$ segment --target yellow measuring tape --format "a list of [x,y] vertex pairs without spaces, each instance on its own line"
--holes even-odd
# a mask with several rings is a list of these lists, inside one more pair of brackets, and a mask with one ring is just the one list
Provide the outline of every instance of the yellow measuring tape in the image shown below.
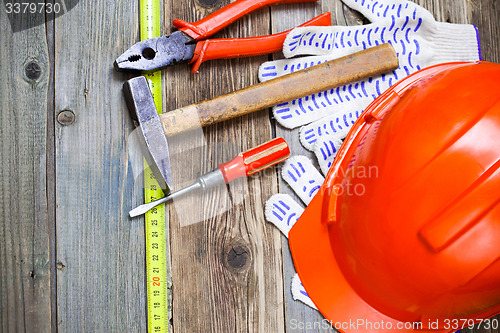
[[[168,322],[167,269],[166,246],[165,218],[166,212],[164,204],[154,208],[145,214],[146,250],[147,305],[148,325],[148,333],[164,333],[168,332]],[[160,0],[140,0],[140,22],[141,40],[147,39],[160,36]],[[144,161],[145,167],[145,177],[144,181],[145,187],[145,202],[148,203],[161,197],[163,193],[159,185],[150,169]],[[157,110],[161,113],[162,105],[161,71],[145,74],[154,99]]]

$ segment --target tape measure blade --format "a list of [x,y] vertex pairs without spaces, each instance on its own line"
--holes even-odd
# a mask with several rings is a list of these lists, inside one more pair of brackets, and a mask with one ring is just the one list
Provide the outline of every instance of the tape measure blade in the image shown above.
[[[166,211],[164,204],[154,208],[145,215],[146,251],[147,307],[148,333],[167,333],[169,320],[168,315],[168,296],[167,263],[166,252],[167,248],[166,239],[166,225],[165,223]],[[160,36],[160,7],[161,5],[159,0],[140,0],[140,27],[142,40]],[[147,203],[160,198],[163,194],[159,185],[145,161],[145,180],[144,181],[145,189],[145,202]],[[152,73],[145,74],[149,84],[155,103],[157,109],[161,113],[162,105],[161,72],[157,71]]]
[[140,22],[141,40],[149,39],[150,38],[159,37],[161,33],[160,28],[161,28],[160,15],[160,9],[161,3],[157,0],[140,0]]
[[[148,332],[163,333],[168,331],[168,299],[167,294],[168,288],[166,254],[166,242],[165,219],[165,205],[161,205],[156,207],[146,214],[145,220],[146,240],[146,263],[147,297]],[[146,202],[151,202],[162,196],[162,192],[154,177],[153,173],[149,172],[150,177],[145,180]]]

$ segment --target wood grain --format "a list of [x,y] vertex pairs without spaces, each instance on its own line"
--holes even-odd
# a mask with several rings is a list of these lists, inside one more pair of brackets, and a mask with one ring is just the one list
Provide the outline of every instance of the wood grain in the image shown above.
[[[12,34],[3,6],[0,15],[0,162],[0,332],[146,332],[146,316],[144,220],[127,218],[128,211],[143,200],[141,176],[132,174],[128,136],[133,128],[122,97],[121,84],[131,76],[114,72],[113,60],[139,39],[138,1],[103,1],[81,0],[73,10],[49,24]],[[295,273],[286,238],[264,220],[264,202],[276,192],[292,193],[279,175],[279,169],[273,168],[201,197],[193,197],[170,206],[170,251],[168,255],[173,287],[169,296],[173,304],[171,332],[333,332],[333,328],[306,330],[292,323],[319,323],[324,319],[320,313],[293,299],[290,292],[291,278]],[[315,158],[299,144],[298,130],[289,131],[276,124],[265,110],[169,139],[176,188],[186,185],[196,177],[237,154],[277,136],[286,137],[293,155],[302,154]],[[188,65],[180,65],[164,70],[164,110],[171,110],[218,96],[257,83],[257,68],[262,62],[280,55],[204,62],[199,74],[191,75]],[[337,0],[322,0],[317,3],[278,6],[251,14],[217,34],[213,38],[248,37],[284,31],[304,22],[325,11],[332,11],[334,24],[345,25],[366,24],[367,20]],[[440,21],[475,24],[478,28],[484,60],[500,62],[500,3],[496,0],[416,0]],[[178,18],[193,22],[226,5],[229,0],[164,0],[164,33],[171,31],[171,20]],[[26,78],[25,67],[30,61],[40,65],[40,77],[34,80]],[[54,117],[64,110],[74,112],[75,122],[58,123]],[[462,331],[496,333],[500,330],[483,328]]]
[[500,63],[500,48],[498,42],[500,39],[500,5],[499,1],[489,0],[481,0],[477,1],[466,1],[467,15],[467,21],[477,27],[481,44],[482,60]]
[[129,220],[128,211],[142,200],[141,185],[135,184],[127,149],[128,136],[133,127],[122,94],[122,85],[128,77],[113,70],[113,62],[122,52],[139,39],[137,1],[103,1],[81,0],[73,10],[57,19],[55,27],[55,108],[58,113],[67,110],[75,114],[75,122],[56,123],[56,146],[57,292],[58,332],[146,332],[145,260],[144,221],[140,219]]
[[[172,206],[171,229],[173,296],[173,327],[175,332],[283,332],[283,291],[279,232],[265,222],[263,210],[264,201],[272,192],[277,190],[277,177],[273,170],[250,177],[229,187],[229,194],[220,189],[182,209],[182,202]],[[196,175],[232,158],[238,153],[269,140],[272,135],[267,110],[208,127],[203,135],[200,130],[195,134],[184,135],[169,141],[172,155],[181,154],[180,158],[173,158],[174,181],[180,186],[194,179]],[[179,66],[166,72],[167,110],[198,102],[257,83],[257,67],[267,56],[253,58],[213,61],[204,63],[197,75],[190,74],[188,66]],[[165,1],[166,25],[174,18],[181,18],[192,23],[228,3],[224,1],[171,1]],[[249,15],[219,33],[215,37],[245,37],[269,34],[269,10],[264,10]],[[217,208],[226,206],[229,210],[217,214]],[[203,220],[184,227],[187,220]],[[180,153],[190,147],[194,149]]]
[[[51,332],[50,256],[48,210],[48,195],[46,185],[46,166],[47,162],[46,141],[48,102],[51,97],[48,93],[49,70],[48,43],[44,25],[13,33],[2,6],[0,17],[0,98],[1,113],[0,118],[0,292],[0,332]],[[31,63],[33,76],[29,78],[25,71],[26,66]]]
[[[318,311],[300,302],[293,299],[291,292],[291,282],[293,277],[296,273],[288,244],[288,239],[283,236],[282,242],[285,303],[285,312],[284,323],[286,332],[306,332],[305,325],[308,324],[320,323],[324,318]],[[322,1],[321,3],[315,4],[307,4],[295,6],[293,9],[281,7],[275,7],[271,9],[272,17],[272,33],[280,32],[291,28],[298,25],[323,12],[329,11],[332,12],[332,24],[335,24],[338,14],[342,7],[339,1]],[[275,123],[277,136],[281,136],[287,140],[291,149],[291,155],[305,155],[314,160],[312,153],[304,149],[299,141],[299,129],[289,130]],[[299,203],[300,200],[286,183],[279,176],[279,183],[280,193],[286,193],[290,195]],[[334,332],[333,328],[322,328],[314,330],[310,329],[307,332]],[[282,54],[275,54],[274,59],[282,58]]]
[[[471,23],[477,25],[482,43],[483,59],[491,61],[499,61],[498,35],[500,31],[500,25],[498,21],[500,15],[498,2],[485,0],[479,2],[463,0],[420,0],[415,2],[423,6],[433,13],[436,19],[440,21],[456,23]],[[370,22],[359,13],[353,11],[339,0],[328,0],[316,5],[303,5],[302,10],[297,12],[279,7],[272,8],[272,32],[276,33],[297,25],[322,12],[332,11],[332,25],[349,25],[366,24]],[[320,328],[308,329],[303,326],[307,324],[314,325],[322,322],[323,318],[319,312],[293,299],[290,291],[291,279],[296,274],[288,247],[288,240],[283,236],[283,253],[285,293],[285,323],[287,332],[334,332],[332,328]],[[298,139],[298,129],[292,130],[285,129],[276,123],[276,134],[285,138],[291,147],[292,156],[298,154],[308,156],[315,162],[313,154],[303,148]],[[290,194],[296,201],[300,202],[300,200],[280,177],[279,182],[280,192]],[[482,329],[474,329],[469,332],[486,332]],[[275,55],[274,59],[279,59],[283,55]],[[302,327],[296,323],[303,323]]]

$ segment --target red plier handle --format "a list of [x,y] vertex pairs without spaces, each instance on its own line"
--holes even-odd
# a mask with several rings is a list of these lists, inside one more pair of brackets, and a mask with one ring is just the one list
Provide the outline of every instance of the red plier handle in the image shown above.
[[237,0],[211,14],[197,22],[191,23],[178,19],[173,21],[173,25],[197,41],[201,39],[204,39],[212,35],[242,17],[256,10],[267,7],[282,4],[286,4],[312,2],[315,2],[319,0]]
[[[271,35],[265,36],[245,38],[215,39],[209,39],[197,42],[193,57],[190,62],[193,64],[191,69],[192,73],[196,73],[203,62],[208,60],[219,59],[224,59],[255,56],[277,52],[281,50],[286,36],[291,30]],[[298,27],[311,26],[327,26],[331,24],[331,13],[327,12],[318,16]]]

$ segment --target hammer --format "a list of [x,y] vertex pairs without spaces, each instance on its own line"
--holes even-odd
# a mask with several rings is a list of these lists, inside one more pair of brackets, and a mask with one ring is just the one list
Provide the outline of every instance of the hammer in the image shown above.
[[144,141],[150,154],[148,161],[149,165],[158,167],[159,174],[166,184],[168,192],[171,187],[171,176],[167,137],[244,115],[282,103],[317,93],[396,69],[398,65],[397,53],[389,43],[380,45],[345,57],[336,59],[274,79],[205,101],[158,115],[154,102],[145,77],[139,77],[131,79],[124,84],[124,92],[128,107],[138,120],[144,136]]

